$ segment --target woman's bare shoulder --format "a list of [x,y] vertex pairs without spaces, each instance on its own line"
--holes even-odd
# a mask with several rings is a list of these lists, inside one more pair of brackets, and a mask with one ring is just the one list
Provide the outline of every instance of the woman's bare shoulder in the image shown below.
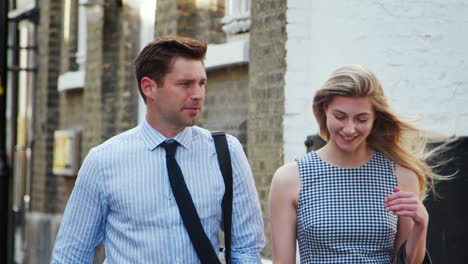
[[284,165],[277,169],[277,170],[273,177],[271,187],[271,191],[270,195],[275,194],[275,196],[281,197],[292,202],[293,205],[296,206],[300,190],[300,181],[299,170],[297,162],[292,162]]
[[412,170],[397,163],[396,166],[396,178],[397,176],[398,185],[402,190],[412,192],[418,195],[419,193],[419,180],[417,174]]
[[289,184],[293,183],[297,180],[299,179],[299,168],[297,162],[292,162],[284,165],[279,168],[278,168],[273,177],[273,181],[275,181],[284,184]]

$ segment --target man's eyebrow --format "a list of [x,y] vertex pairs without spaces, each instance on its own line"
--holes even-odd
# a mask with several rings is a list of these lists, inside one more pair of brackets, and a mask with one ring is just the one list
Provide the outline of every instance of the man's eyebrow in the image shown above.
[[[178,82],[188,81],[190,82],[194,82],[197,80],[193,78],[181,78],[176,80]],[[204,78],[199,81],[205,81],[206,83],[207,79]]]

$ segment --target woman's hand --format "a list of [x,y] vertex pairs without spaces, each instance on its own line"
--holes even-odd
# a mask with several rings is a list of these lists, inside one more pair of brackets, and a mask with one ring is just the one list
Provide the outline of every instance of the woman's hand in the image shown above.
[[395,186],[394,193],[385,198],[385,202],[386,208],[394,214],[398,216],[403,216],[410,217],[414,221],[415,227],[427,227],[429,217],[426,208],[414,193],[410,192],[401,191],[398,187]]
[[425,252],[427,231],[429,216],[427,211],[420,199],[420,182],[415,172],[396,163],[396,172],[398,187],[394,188],[394,193],[385,198],[385,207],[394,214],[398,216],[398,229],[394,243],[394,255],[396,255],[402,244],[406,241],[406,250],[407,262],[413,264],[419,264],[423,261]]

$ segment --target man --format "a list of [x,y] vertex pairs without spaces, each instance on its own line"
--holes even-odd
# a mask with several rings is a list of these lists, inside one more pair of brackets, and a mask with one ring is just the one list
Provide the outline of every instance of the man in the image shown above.
[[[95,247],[104,241],[107,263],[200,263],[178,209],[169,181],[164,144],[174,140],[179,144],[175,156],[189,190],[204,230],[213,248],[217,252],[219,245],[218,231],[222,223],[222,210],[221,203],[224,193],[224,182],[219,168],[215,147],[210,132],[195,125],[201,113],[207,79],[203,62],[206,51],[206,43],[182,37],[163,37],[148,44],[135,59],[135,72],[140,92],[146,104],[146,120],[139,126],[114,137],[91,150],[82,165],[73,191],[67,205],[54,248],[52,263],[92,263]],[[240,144],[236,138],[226,135],[232,161],[233,189],[232,234],[232,263],[260,263],[259,252],[264,246],[263,224],[259,203],[250,167]]]

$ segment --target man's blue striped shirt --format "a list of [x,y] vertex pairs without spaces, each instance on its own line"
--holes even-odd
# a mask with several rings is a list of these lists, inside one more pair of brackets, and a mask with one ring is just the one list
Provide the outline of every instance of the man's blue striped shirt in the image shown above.
[[[167,139],[145,121],[133,129],[116,136],[91,150],[82,165],[64,214],[53,252],[52,263],[92,263],[95,247],[104,241],[107,263],[200,263],[182,221],[169,182],[165,159],[165,150],[158,145]],[[222,224],[222,212],[221,203],[225,187],[218,163],[213,140],[209,131],[193,125],[185,129],[174,138],[181,144],[176,153],[176,157],[190,191],[205,231],[215,250],[219,247],[218,231]],[[260,263],[260,251],[264,246],[263,223],[257,194],[251,170],[241,145],[235,137],[227,136],[232,161],[234,196],[233,200],[232,253],[233,263]]]

